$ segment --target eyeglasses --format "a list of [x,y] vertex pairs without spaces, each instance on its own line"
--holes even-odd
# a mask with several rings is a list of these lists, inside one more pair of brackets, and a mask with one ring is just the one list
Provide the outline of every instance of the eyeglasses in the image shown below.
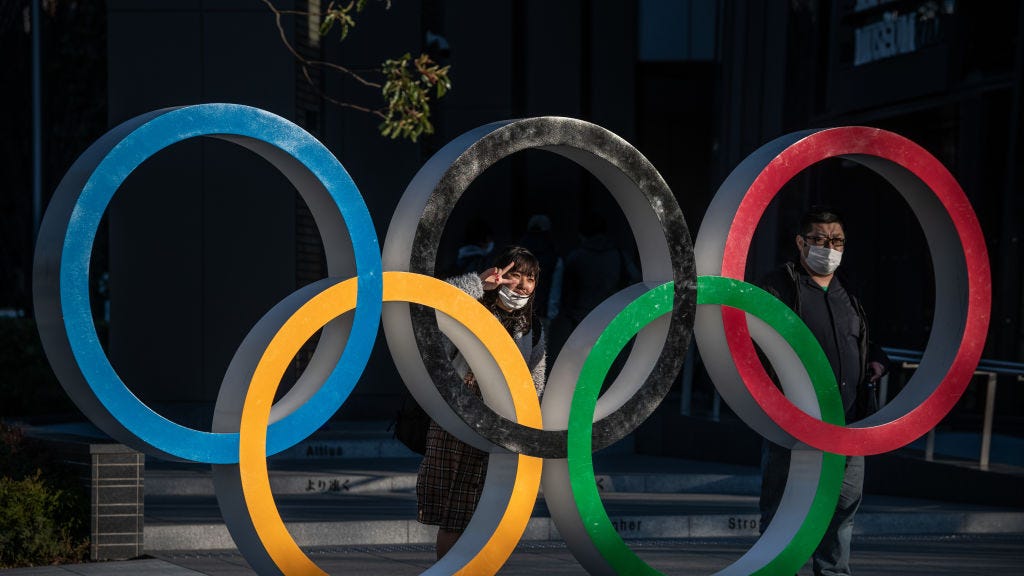
[[839,250],[843,250],[845,243],[845,238],[839,237],[835,237],[831,238],[822,236],[802,235],[802,236],[809,244],[819,247],[829,245],[833,248]]

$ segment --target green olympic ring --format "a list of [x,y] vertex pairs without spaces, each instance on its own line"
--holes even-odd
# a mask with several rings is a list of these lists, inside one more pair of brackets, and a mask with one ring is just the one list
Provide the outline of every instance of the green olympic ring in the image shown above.
[[[671,309],[672,284],[666,283],[651,290],[630,304],[616,316],[595,343],[581,371],[570,412],[568,435],[568,467],[572,493],[583,525],[606,564],[585,566],[592,573],[606,573],[609,567],[616,574],[661,574],[641,559],[627,546],[613,526],[602,503],[594,474],[591,447],[591,424],[602,383],[612,363],[628,342],[645,326]],[[754,315],[778,331],[804,364],[814,388],[823,421],[839,425],[846,424],[834,376],[824,352],[806,325],[783,303],[758,287],[741,281],[722,277],[700,276],[698,280],[698,304],[715,304],[733,307]],[[837,502],[844,474],[845,456],[806,449],[808,454],[819,461],[817,487],[803,521],[791,531],[789,545],[766,562],[757,558],[762,554],[757,545],[721,573],[766,574],[795,573],[814,551],[828,526]],[[588,564],[596,564],[592,557]]]

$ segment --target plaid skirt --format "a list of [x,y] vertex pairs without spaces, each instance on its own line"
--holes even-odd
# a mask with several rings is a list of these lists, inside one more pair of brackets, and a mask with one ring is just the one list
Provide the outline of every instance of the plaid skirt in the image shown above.
[[416,488],[419,522],[438,526],[446,531],[459,533],[463,532],[470,521],[481,496],[487,467],[487,454],[461,441],[431,421],[428,429],[425,454],[418,472]]

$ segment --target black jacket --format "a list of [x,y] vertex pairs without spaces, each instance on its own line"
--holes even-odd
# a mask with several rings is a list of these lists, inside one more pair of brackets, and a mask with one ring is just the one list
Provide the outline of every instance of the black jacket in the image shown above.
[[[888,373],[889,360],[884,351],[870,340],[866,315],[859,300],[843,283],[860,323],[860,335],[859,342],[861,382],[857,384],[856,402],[847,412],[847,419],[859,420],[877,411],[879,405],[876,384],[869,381],[868,362],[880,362]],[[806,274],[797,263],[788,262],[764,278],[760,286],[784,303],[800,315],[801,311],[799,284],[801,276]]]

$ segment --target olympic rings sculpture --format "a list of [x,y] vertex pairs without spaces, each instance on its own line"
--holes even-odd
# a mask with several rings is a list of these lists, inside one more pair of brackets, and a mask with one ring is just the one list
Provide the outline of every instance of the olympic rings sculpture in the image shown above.
[[[633,431],[659,404],[679,371],[694,328],[714,384],[737,414],[762,435],[793,450],[789,479],[778,514],[754,547],[719,574],[793,573],[810,557],[831,519],[842,480],[845,455],[876,454],[905,445],[937,423],[960,397],[981,355],[990,307],[988,258],[979,225],[957,181],[926,151],[898,135],[871,128],[840,128],[791,134],[766,144],[738,166],[721,187],[710,206],[695,247],[675,198],[655,168],[634,147],[601,127],[569,118],[536,118],[485,125],[454,139],[423,166],[403,195],[380,252],[369,214],[356,186],[337,159],[313,137],[290,122],[260,109],[228,104],[209,104],[153,111],[114,128],[82,154],[59,185],[41,226],[34,268],[34,299],[43,344],[62,385],[87,416],[115,439],[152,455],[213,464],[216,490],[225,521],[242,554],[260,574],[318,574],[322,572],[297,545],[280,518],[270,487],[265,458],[300,442],[327,421],[350,394],[367,362],[379,319],[404,382],[433,419],[461,439],[489,453],[489,466],[478,510],[454,549],[427,572],[434,574],[493,574],[504,564],[524,532],[542,482],[553,521],[580,563],[592,574],[655,573],[618,536],[601,505],[590,455]],[[299,289],[270,310],[242,341],[224,377],[210,433],[172,423],[141,403],[120,379],[99,344],[88,303],[88,265],[97,227],[116,189],[139,164],[168,145],[200,135],[227,140],[256,152],[286,175],[312,210],[325,247],[329,277]],[[919,369],[906,388],[878,414],[847,427],[831,367],[810,331],[789,308],[742,278],[753,229],[771,198],[794,174],[817,161],[838,155],[859,162],[887,178],[908,202],[922,223],[936,269],[936,325]],[[514,342],[493,316],[468,295],[432,276],[438,243],[451,209],[474,178],[499,159],[528,148],[549,150],[575,161],[604,183],[626,215],[641,254],[643,281],[614,295],[583,319],[554,363],[542,403],[537,400],[529,372]],[[273,402],[281,377],[300,346],[321,327],[324,331],[309,367],[285,397]],[[444,337],[458,345],[481,383],[482,400],[467,392],[442,352]],[[599,393],[612,361],[636,338],[620,375],[603,395]],[[752,348],[754,338],[777,371],[785,396],[770,382]]]

